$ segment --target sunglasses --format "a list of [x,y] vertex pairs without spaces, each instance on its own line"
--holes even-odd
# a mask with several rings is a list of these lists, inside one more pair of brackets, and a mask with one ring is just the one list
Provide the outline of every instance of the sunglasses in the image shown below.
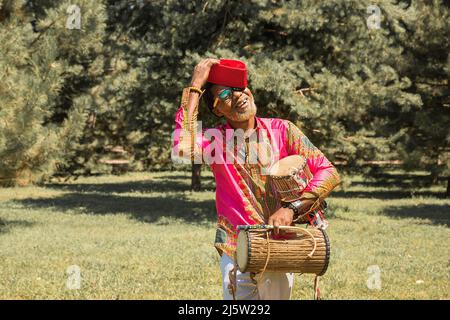
[[246,88],[227,87],[225,88],[219,92],[218,97],[219,98],[216,97],[214,102],[213,109],[216,108],[216,107],[220,101],[224,102],[227,100],[232,98],[233,94],[235,91],[239,92],[243,92]]

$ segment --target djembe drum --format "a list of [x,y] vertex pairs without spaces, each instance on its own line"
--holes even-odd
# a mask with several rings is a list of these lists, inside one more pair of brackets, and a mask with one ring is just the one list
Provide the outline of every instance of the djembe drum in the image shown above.
[[[272,165],[269,171],[269,176],[268,178],[269,184],[273,192],[281,202],[292,202],[300,198],[304,190],[313,176],[309,169],[306,159],[304,157],[297,155],[292,155],[279,160]],[[305,216],[303,216],[296,222],[301,223],[306,223],[310,220]]]
[[303,191],[306,187],[308,183],[312,178],[312,175],[307,164],[306,159],[298,155],[292,155],[282,159],[273,164],[269,171],[269,178],[270,184],[273,190],[278,196],[281,201],[287,202],[291,202],[299,199]]

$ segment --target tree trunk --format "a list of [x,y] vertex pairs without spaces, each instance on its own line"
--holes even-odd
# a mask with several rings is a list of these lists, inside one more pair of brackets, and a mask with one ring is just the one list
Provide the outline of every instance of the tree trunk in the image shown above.
[[192,164],[192,171],[191,186],[191,190],[198,191],[201,189],[201,164]]
[[450,198],[450,177],[448,177],[447,180],[447,186],[446,197],[449,198]]

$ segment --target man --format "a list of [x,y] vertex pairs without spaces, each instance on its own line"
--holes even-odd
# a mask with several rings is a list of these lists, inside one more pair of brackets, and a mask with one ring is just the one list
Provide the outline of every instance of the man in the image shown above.
[[[215,246],[221,256],[220,264],[222,273],[224,299],[232,299],[232,292],[237,299],[290,299],[293,282],[293,274],[265,272],[262,279],[255,283],[249,273],[236,272],[236,284],[235,293],[229,290],[230,279],[229,275],[234,266],[238,225],[273,224],[275,236],[280,234],[278,227],[292,225],[295,218],[307,212],[323,200],[340,181],[336,169],[294,124],[287,120],[256,117],[257,108],[251,91],[247,86],[247,71],[244,63],[236,60],[205,59],[196,66],[189,87],[183,90],[182,104],[176,115],[176,132],[174,138],[174,150],[184,157],[196,162],[200,161],[209,163],[216,181],[216,206],[218,219]],[[299,155],[304,157],[313,176],[303,193],[301,199],[293,204],[284,205],[278,201],[267,183],[267,169],[277,160],[290,155]],[[225,118],[226,123],[216,126],[215,131],[207,130],[197,135],[198,124],[196,123],[199,101],[202,96],[210,109],[216,116]],[[235,132],[241,133],[235,146]],[[232,141],[230,149],[228,144]],[[254,139],[259,136],[264,138]]]

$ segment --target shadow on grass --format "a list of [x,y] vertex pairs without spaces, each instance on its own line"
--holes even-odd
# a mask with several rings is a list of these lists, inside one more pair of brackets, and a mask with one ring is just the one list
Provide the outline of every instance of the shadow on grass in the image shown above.
[[[54,210],[66,212],[68,211],[99,215],[126,214],[140,221],[152,223],[164,223],[163,218],[177,218],[189,223],[202,224],[216,221],[215,200],[192,200],[187,198],[184,192],[190,191],[190,178],[166,174],[142,181],[131,181],[112,183],[60,183],[46,184],[45,187],[68,192],[57,197],[18,200],[17,202],[29,207],[40,208],[48,208]],[[205,177],[202,182],[203,188],[214,187],[214,181],[212,177]],[[155,192],[165,193],[161,196],[151,195]],[[135,193],[132,195],[121,195],[124,193]]]
[[178,218],[190,223],[206,223],[216,221],[215,203],[213,200],[195,201],[188,200],[182,195],[177,195],[162,197],[153,197],[123,196],[103,194],[75,193],[69,193],[53,198],[24,199],[17,202],[30,207],[47,208],[63,211],[71,211],[76,210],[82,213],[98,215],[123,214],[127,214],[138,220],[151,223],[156,222],[164,217]]
[[30,227],[35,224],[33,223],[28,221],[18,220],[8,220],[0,219],[0,234],[6,233],[10,231],[12,228],[21,227]]
[[[70,183],[70,184],[59,183],[55,184],[46,184],[45,187],[59,190],[70,191],[78,193],[88,192],[111,193],[123,193],[138,192],[142,193],[163,192],[179,192],[190,191],[190,180],[178,177],[164,176],[162,177],[156,177],[152,180],[140,181],[135,181],[120,183],[79,184]],[[206,178],[202,182],[202,190],[214,189],[214,180]],[[187,180],[185,181],[178,181],[180,180]]]
[[440,205],[435,204],[431,205],[405,206],[393,207],[389,207],[383,210],[383,215],[391,217],[406,218],[410,218],[429,219],[432,224],[439,225],[444,225],[448,227],[450,226],[450,205],[444,204]]
[[[173,175],[167,174],[156,176],[152,179],[159,180],[185,180],[190,182],[191,178],[191,174],[190,172],[185,175]],[[202,174],[201,178],[202,182],[214,182],[214,177],[212,176],[207,176],[203,174]]]
[[[432,178],[429,174],[419,173],[398,173],[386,172],[384,173],[379,173],[374,175],[373,177],[378,181],[382,182],[395,180],[398,181],[414,181],[414,183],[417,183],[430,184],[433,179]],[[447,177],[443,176],[439,176],[441,177],[437,177],[437,181],[447,181]]]
[[[113,183],[85,184],[50,184],[46,187],[70,192],[57,197],[29,199],[17,201],[29,207],[50,208],[55,210],[76,212],[101,215],[118,214],[126,214],[140,221],[155,223],[163,223],[163,218],[177,218],[189,223],[210,223],[216,221],[215,200],[189,200],[183,192],[190,190],[190,179],[185,177],[166,174],[143,181],[130,181]],[[422,205],[420,206],[411,206],[389,207],[382,213],[392,217],[431,219],[431,223],[449,225],[450,205]],[[391,191],[387,190],[369,191],[339,191],[332,192],[332,197],[340,197],[350,199],[356,198],[395,199],[411,198],[413,196],[422,196],[440,198],[445,197],[442,193],[430,191],[413,192],[401,190]],[[214,187],[214,177],[203,177],[202,181],[204,188]],[[150,195],[153,192],[162,192],[163,196]],[[121,193],[132,193],[137,192],[133,195],[121,195]]]
[[389,200],[398,199],[404,199],[421,196],[422,197],[430,197],[442,199],[446,199],[446,195],[444,192],[426,191],[399,191],[401,190],[391,191],[388,190],[384,191],[344,191],[340,190],[338,191],[333,191],[332,194],[333,197],[349,198],[371,198],[384,200],[389,199]]
[[[445,187],[447,179],[446,177],[440,177],[437,183],[432,183],[430,177],[422,175],[404,173],[400,174],[386,173],[381,173],[373,177],[368,177],[363,181],[351,181],[349,190],[354,187],[365,188],[380,188],[381,190],[369,191],[354,191],[350,190],[344,191],[340,190],[332,193],[338,196],[346,198],[366,198],[389,199],[400,199],[411,198],[415,196],[432,197],[443,199],[447,197]],[[437,186],[442,187],[442,192],[438,191],[424,190],[417,190],[421,188],[428,188]],[[383,188],[388,188],[385,190],[381,189]]]
[[[428,188],[432,186],[433,186],[426,182],[420,181],[415,181],[411,182],[405,181],[387,180],[383,180],[373,181],[367,180],[369,181],[355,181],[351,183],[352,188],[353,187],[383,187],[394,186],[398,188],[409,189],[407,190],[412,190],[415,188]],[[445,188],[444,184],[439,184],[440,187],[441,185],[444,189]]]

